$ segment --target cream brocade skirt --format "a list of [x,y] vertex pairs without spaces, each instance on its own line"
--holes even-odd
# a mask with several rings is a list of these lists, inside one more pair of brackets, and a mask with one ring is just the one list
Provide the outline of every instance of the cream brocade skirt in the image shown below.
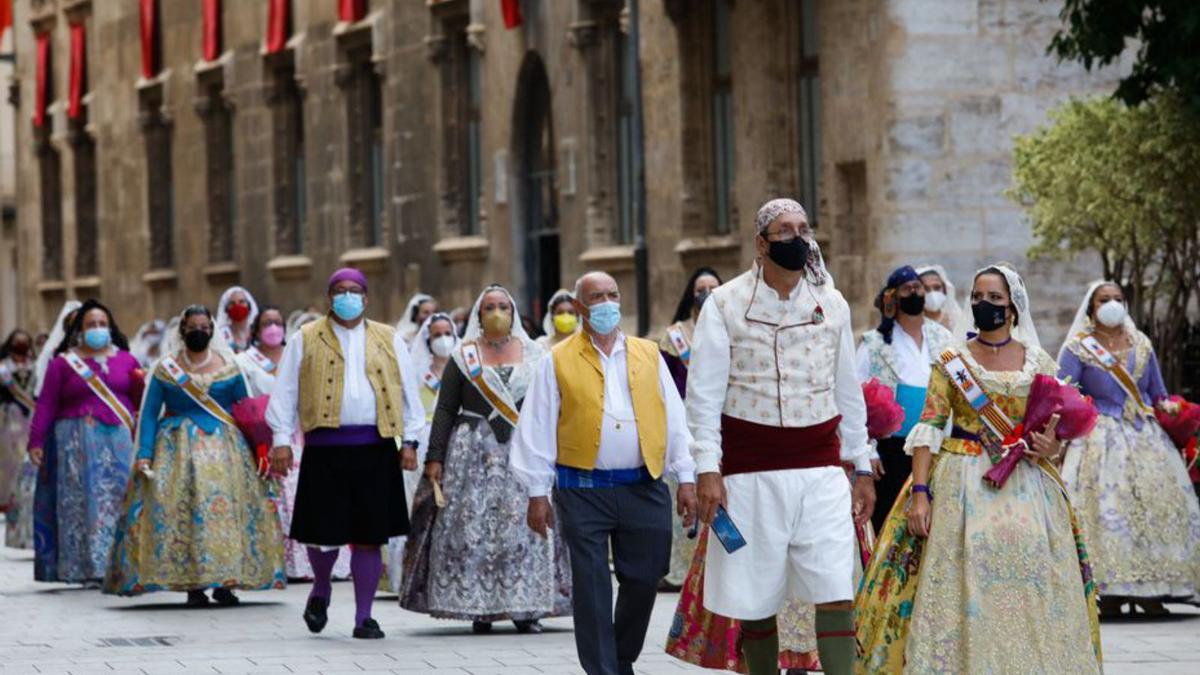
[[1071,491],[1071,500],[1083,528],[1094,572],[1101,596],[1152,598],[1168,596],[1189,598],[1195,593],[1200,575],[1200,509],[1181,456],[1167,435],[1155,421],[1147,420],[1139,431],[1133,424],[1102,415],[1088,439],[1073,444],[1066,456],[1061,474]]
[[987,457],[943,453],[933,470],[930,481],[934,494],[931,535],[925,543],[906,650],[905,673],[1100,673],[1100,666],[1092,642],[1089,614],[1097,611],[1086,598],[1068,503],[1057,482],[1029,462],[1022,462],[1002,489],[989,488],[981,478],[992,465]]

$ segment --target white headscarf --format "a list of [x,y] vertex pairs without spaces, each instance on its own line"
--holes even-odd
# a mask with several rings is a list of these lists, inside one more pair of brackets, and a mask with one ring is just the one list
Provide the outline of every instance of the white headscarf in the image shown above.
[[[564,289],[560,289],[556,291],[547,304],[545,314],[543,318],[542,327],[544,335],[551,339],[558,335],[553,321],[554,315],[554,308],[563,301],[569,301],[574,300],[574,295],[571,291]],[[577,326],[576,331],[580,329],[581,322]]]
[[965,313],[957,297],[956,288],[943,266],[936,264],[928,264],[915,267],[918,277],[931,273],[936,274],[942,282],[945,290],[946,301],[941,311],[946,321],[942,324],[949,329],[953,335],[958,336],[964,335],[966,331],[971,329],[973,320]]
[[82,307],[82,302],[75,300],[65,302],[50,331],[49,336],[35,362],[35,380],[34,393],[35,397],[41,394],[46,372],[50,363],[53,359],[58,347],[66,336],[66,332],[63,328],[63,322],[68,314]]
[[397,323],[395,327],[405,341],[411,343],[420,327],[418,325],[413,317],[415,308],[426,302],[434,300],[433,296],[423,293],[417,293],[411,297],[407,305],[401,318]]
[[513,337],[518,338],[523,342],[528,343],[530,339],[521,322],[516,303],[510,292],[501,285],[491,285],[484,289],[475,302],[469,315],[466,329],[463,338],[463,342],[473,342],[479,340],[482,335],[482,328],[479,314],[483,299],[489,293],[496,291],[501,291],[507,296],[512,307],[512,324],[511,333]]
[[[166,325],[162,320],[154,319],[141,325],[130,342],[130,352],[143,367],[150,365],[149,360],[149,353],[154,346],[161,346],[164,336]],[[148,337],[152,333],[157,333],[159,337],[155,339]]]
[[289,340],[305,325],[321,318],[322,314],[315,312],[304,310],[296,310],[289,315],[286,325],[286,335]]
[[[224,336],[227,331],[232,331],[232,321],[228,316],[226,312],[227,307],[235,293],[239,292],[243,293],[250,307],[250,313],[245,321],[247,326],[253,325],[259,312],[258,306],[252,294],[245,287],[233,286],[225,290],[221,296],[214,317],[215,325],[214,336],[220,334]],[[225,342],[228,343],[228,337]]]
[[[994,268],[1000,271],[1006,279],[1009,290],[1011,302],[1018,314],[1018,325],[1013,328],[1012,337],[1026,346],[1041,348],[1041,345],[1031,309],[1031,303],[1028,291],[1020,275],[1006,263],[997,263],[978,270],[973,277],[973,283],[981,275]],[[969,323],[975,328],[973,314]]]
[[410,347],[410,355],[414,370],[420,378],[430,369],[434,358],[429,346],[429,337],[430,325],[436,320],[441,320],[449,322],[451,326],[451,335],[454,340],[453,349],[457,349],[461,342],[456,332],[453,320],[446,313],[436,312],[426,319],[421,325]]
[[[1101,286],[1112,285],[1121,286],[1115,282],[1106,280],[1096,280],[1090,284],[1081,302],[1064,339],[1064,343],[1059,353],[1060,357],[1068,342],[1077,335],[1081,333],[1090,333],[1094,328],[1094,320],[1088,316],[1088,311],[1096,292]],[[1131,337],[1140,332],[1131,316],[1127,313],[1122,326]]]

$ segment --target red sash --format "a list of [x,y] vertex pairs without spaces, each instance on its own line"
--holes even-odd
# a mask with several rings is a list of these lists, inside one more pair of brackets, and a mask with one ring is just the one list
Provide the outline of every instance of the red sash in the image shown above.
[[724,476],[748,473],[833,466],[841,466],[839,427],[841,415],[819,424],[805,427],[781,427],[761,425],[722,414],[721,424],[723,453],[721,471]]

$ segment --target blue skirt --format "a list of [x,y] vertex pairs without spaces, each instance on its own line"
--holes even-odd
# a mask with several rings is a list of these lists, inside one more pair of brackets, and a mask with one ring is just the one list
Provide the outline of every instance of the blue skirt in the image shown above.
[[102,580],[106,571],[117,522],[121,514],[134,453],[131,434],[125,426],[104,424],[90,417],[62,419],[54,424],[53,443],[47,444],[43,469],[39,473],[34,507],[35,563],[35,580],[76,583]]

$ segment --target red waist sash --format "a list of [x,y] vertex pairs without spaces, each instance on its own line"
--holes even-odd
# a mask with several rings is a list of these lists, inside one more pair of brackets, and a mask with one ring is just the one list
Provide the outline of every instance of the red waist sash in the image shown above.
[[722,414],[722,474],[727,476],[736,474],[833,466],[841,466],[839,427],[840,415],[820,424],[804,427],[780,427],[761,425]]

